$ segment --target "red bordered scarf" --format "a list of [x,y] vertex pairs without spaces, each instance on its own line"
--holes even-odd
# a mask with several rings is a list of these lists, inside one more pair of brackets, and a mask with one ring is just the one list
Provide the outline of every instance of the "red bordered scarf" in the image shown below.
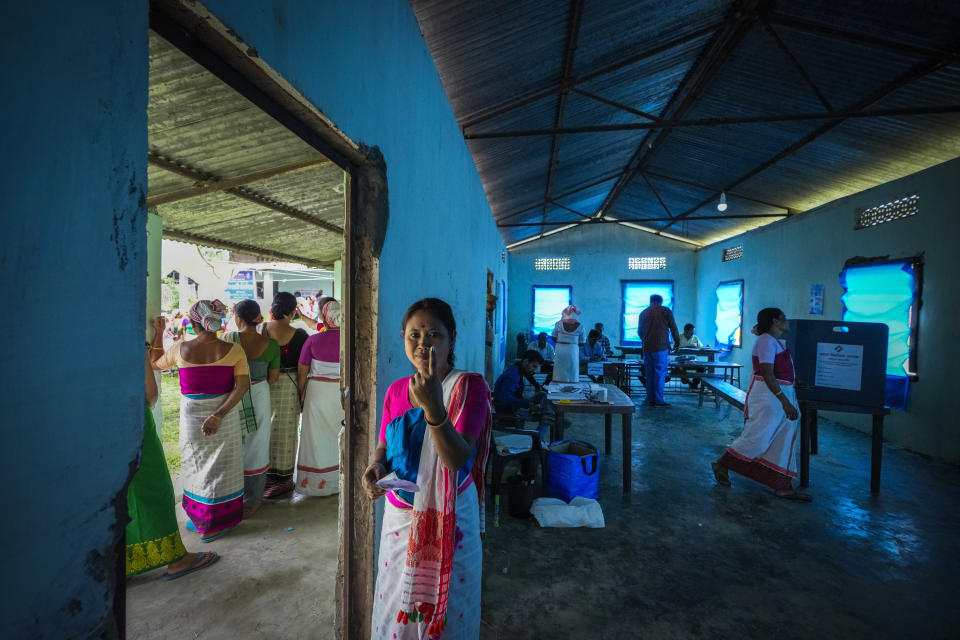
[[[397,620],[403,624],[424,622],[429,624],[427,634],[436,636],[444,630],[448,600],[456,531],[457,474],[449,470],[440,460],[433,443],[432,433],[424,435],[417,478],[420,490],[415,493],[406,559],[403,568],[401,606]],[[471,385],[482,385],[489,401],[489,390],[482,376],[453,369],[442,382],[451,423],[457,424],[464,409]],[[484,425],[478,437],[471,475],[477,489],[480,508],[481,533],[483,529],[483,500],[484,486],[483,473],[487,460],[491,427],[491,412],[488,407]]]

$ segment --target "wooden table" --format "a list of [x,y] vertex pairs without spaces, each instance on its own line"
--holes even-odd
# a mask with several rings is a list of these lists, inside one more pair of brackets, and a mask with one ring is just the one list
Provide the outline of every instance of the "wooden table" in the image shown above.
[[673,375],[678,375],[682,377],[698,377],[690,373],[696,373],[695,369],[705,369],[707,373],[716,374],[718,372],[731,384],[735,384],[740,387],[740,371],[744,365],[738,363],[724,362],[713,362],[692,360],[680,362],[671,361],[669,367]]
[[677,351],[678,354],[683,355],[706,356],[708,362],[714,362],[716,354],[723,352],[719,349],[705,348],[679,348]]
[[555,421],[551,431],[551,441],[563,439],[564,431],[563,417],[565,413],[604,414],[605,438],[605,454],[609,455],[611,451],[612,431],[612,418],[614,414],[620,414],[622,422],[621,432],[623,467],[623,493],[630,493],[631,487],[632,415],[636,409],[631,399],[613,384],[603,384],[607,391],[608,403],[603,403],[586,401],[574,402],[550,401],[555,413]]
[[809,484],[809,457],[811,453],[816,454],[818,450],[818,410],[825,410],[852,413],[872,414],[871,480],[870,485],[872,493],[879,493],[882,461],[882,449],[884,416],[890,414],[890,409],[885,407],[866,407],[854,405],[847,405],[824,401],[799,400],[801,419],[800,485],[806,488]]
[[604,380],[607,381],[607,376],[610,376],[609,382],[615,385],[627,395],[631,394],[630,367],[639,367],[641,361],[630,359],[615,359],[604,361]]

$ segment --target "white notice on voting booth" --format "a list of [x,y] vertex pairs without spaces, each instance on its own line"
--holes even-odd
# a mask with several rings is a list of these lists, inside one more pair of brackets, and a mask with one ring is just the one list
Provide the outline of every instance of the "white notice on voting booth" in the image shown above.
[[817,352],[815,386],[860,391],[862,378],[863,345],[825,343],[817,343]]

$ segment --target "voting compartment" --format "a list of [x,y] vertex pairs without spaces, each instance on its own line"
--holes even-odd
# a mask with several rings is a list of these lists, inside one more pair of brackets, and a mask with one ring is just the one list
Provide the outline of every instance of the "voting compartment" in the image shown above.
[[792,353],[796,370],[797,396],[800,401],[820,401],[864,407],[883,407],[886,389],[886,372],[888,329],[886,324],[815,320],[798,320],[790,319],[790,331],[785,336]]

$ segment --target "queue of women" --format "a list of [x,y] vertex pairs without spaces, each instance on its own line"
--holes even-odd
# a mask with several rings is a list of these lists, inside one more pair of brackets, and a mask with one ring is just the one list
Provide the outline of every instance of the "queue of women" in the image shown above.
[[[371,626],[373,638],[477,638],[480,625],[484,477],[491,429],[490,391],[482,375],[455,369],[456,321],[449,305],[433,297],[413,303],[402,317],[400,329],[406,356],[415,372],[392,383],[386,391],[377,446],[361,482],[371,501],[385,496]],[[264,498],[295,490],[313,496],[338,492],[338,436],[343,417],[339,394],[339,303],[326,298],[321,306],[322,332],[307,338],[304,331],[289,326],[297,311],[295,297],[280,293],[272,304],[272,322],[262,323],[255,301],[236,304],[237,333],[218,339],[224,307],[218,301],[200,301],[188,313],[197,338],[162,350],[159,334],[147,354],[153,369],[179,368],[182,394],[180,432],[183,466],[183,507],[202,542],[215,539],[257,511]],[[793,368],[789,352],[779,339],[788,326],[780,309],[761,310],[755,331],[760,337],[753,353],[754,380],[749,389],[744,433],[712,465],[718,484],[730,485],[729,470],[770,486],[778,497],[805,501],[811,498],[792,489],[797,412],[792,392]],[[216,553],[187,553],[177,532],[170,482],[148,410],[142,465],[130,488],[132,525],[128,530],[128,576],[167,564],[166,578],[176,578],[214,563]],[[296,425],[302,402],[303,425],[297,453]],[[147,369],[148,392],[153,376]]]
[[[150,408],[158,398],[153,370],[177,369],[181,394],[179,432],[181,454],[182,506],[188,517],[186,528],[198,534],[200,542],[212,542],[258,512],[265,498],[278,497],[294,491],[307,495],[331,495],[339,492],[339,434],[344,416],[339,397],[340,304],[332,298],[323,299],[316,334],[308,337],[305,330],[289,326],[298,315],[296,299],[289,293],[279,293],[272,302],[270,322],[263,323],[259,305],[251,299],[238,302],[232,310],[238,331],[220,334],[227,309],[219,300],[201,300],[191,307],[187,316],[195,339],[177,340],[165,349],[162,344],[166,321],[156,318],[154,342],[147,349],[146,387],[148,403],[140,467],[127,492],[131,522],[127,529],[127,577],[166,565],[165,579],[174,579],[208,566],[219,558],[215,552],[187,554],[179,533],[174,508],[173,489]],[[298,445],[297,428],[302,413],[301,437]]]

